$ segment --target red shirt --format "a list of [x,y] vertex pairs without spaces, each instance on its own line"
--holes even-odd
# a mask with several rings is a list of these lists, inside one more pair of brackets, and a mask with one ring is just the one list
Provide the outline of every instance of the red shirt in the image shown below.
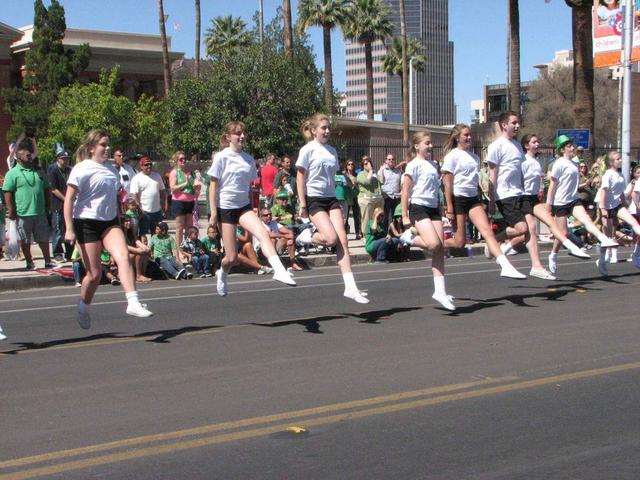
[[275,165],[265,164],[260,170],[261,181],[262,187],[262,195],[269,196],[273,195],[273,185],[275,177],[279,170]]

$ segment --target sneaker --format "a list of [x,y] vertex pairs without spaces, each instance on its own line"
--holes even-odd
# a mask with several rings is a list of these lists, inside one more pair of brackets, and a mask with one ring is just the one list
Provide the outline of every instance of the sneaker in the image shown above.
[[34,263],[32,262],[27,262],[26,265],[26,270],[28,271],[32,271],[36,269],[36,267]]
[[445,294],[433,293],[432,298],[438,302],[444,308],[450,311],[455,311],[455,306],[453,303],[453,297],[449,295]]
[[363,304],[367,304],[371,301],[366,297],[366,293],[360,291],[356,289],[351,289],[353,290],[346,290],[344,291],[344,295],[345,297],[353,300],[358,303]]
[[77,315],[77,321],[80,327],[85,330],[90,328],[91,326],[91,320],[89,312],[79,312],[78,310]]
[[279,274],[277,273],[273,275],[273,279],[277,281],[279,281],[287,285],[292,286],[296,286],[296,282],[295,281],[291,276],[290,274],[286,273],[281,273]]
[[512,248],[511,248],[504,254],[508,256],[517,255],[518,253],[518,251],[516,249]]
[[117,286],[121,284],[120,280],[117,277],[113,277],[110,283],[111,283],[112,286]]
[[538,278],[546,280],[556,280],[556,278],[552,273],[545,269],[544,268],[540,269],[534,269],[532,268],[529,273],[529,276]]
[[264,269],[264,267],[261,267],[257,272],[258,275],[263,275],[267,272]]
[[403,232],[401,235],[399,240],[402,245],[412,245],[413,241],[414,240],[417,233],[417,231],[415,227],[411,227]]
[[52,269],[58,266],[56,264],[52,262],[49,262],[44,264],[44,269]]
[[227,289],[227,280],[226,278],[227,274],[221,269],[220,269],[216,271],[217,291],[218,295],[222,296],[226,296],[228,292]]
[[607,265],[606,267],[606,262],[601,262],[600,259],[596,260],[596,265],[599,271],[602,276],[606,277],[608,276]]
[[64,256],[59,254],[59,255],[54,256],[52,260],[55,262],[62,263],[66,261]]
[[501,268],[501,271],[500,276],[508,278],[517,279],[525,279],[528,277],[527,276],[517,271],[511,264],[507,264]]
[[554,275],[557,271],[557,254],[550,254],[548,258],[549,271]]
[[604,248],[607,248],[616,247],[620,245],[615,241],[611,239],[607,238],[605,240],[600,242],[600,246]]
[[194,278],[192,273],[187,271],[186,273],[185,271],[185,278],[189,280]]
[[199,278],[207,278],[208,276],[208,274],[206,273],[201,273],[199,276]]
[[610,256],[609,263],[616,264],[614,263],[618,263],[618,253],[616,248],[612,248],[614,249],[610,249]]
[[7,338],[6,334],[5,336],[2,329],[0,326],[0,341],[7,339]]
[[183,267],[176,275],[175,278],[176,280],[180,280],[180,279],[184,278],[184,273],[185,275],[186,271]]
[[484,251],[484,255],[487,259],[491,259],[492,257],[492,255],[488,246],[488,245],[485,244],[483,251]]
[[146,308],[146,304],[142,304],[138,302],[139,303],[128,304],[126,311],[126,314],[133,316],[144,318],[149,317],[154,314]]
[[585,251],[580,248],[576,246],[574,246],[568,249],[569,256],[570,255],[578,258],[585,259],[590,259],[591,257]]
[[80,287],[83,285],[79,282],[75,282],[75,287]]

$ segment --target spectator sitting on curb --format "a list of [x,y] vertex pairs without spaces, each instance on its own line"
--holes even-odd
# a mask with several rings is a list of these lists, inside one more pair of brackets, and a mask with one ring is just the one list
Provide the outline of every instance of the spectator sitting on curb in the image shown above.
[[121,283],[118,277],[118,269],[116,264],[107,250],[103,249],[100,255],[102,270],[103,283],[105,281],[109,283],[113,286],[117,286]]
[[[271,239],[277,252],[280,254],[286,250],[288,253],[291,266],[292,269],[298,271],[303,270],[303,267],[296,261],[295,254],[295,250],[294,234],[292,230],[283,226],[282,224],[272,219],[272,215],[269,209],[266,208],[261,211],[261,220],[263,224],[268,231]],[[259,243],[257,243],[256,249],[259,248]]]
[[187,228],[186,237],[180,247],[182,255],[186,258],[200,276],[200,278],[205,278],[213,276],[210,271],[210,259],[202,242],[198,238],[198,229],[193,226]]
[[86,269],[83,262],[79,248],[78,248],[77,243],[72,253],[71,257],[73,273],[75,287],[81,287],[83,278],[86,274]]
[[182,264],[177,261],[178,255],[175,239],[168,234],[168,226],[166,222],[161,222],[156,226],[160,233],[152,235],[149,245],[153,259],[157,262],[162,270],[168,275],[176,280],[192,278],[192,275],[186,271]]
[[140,240],[137,235],[136,229],[132,221],[132,217],[128,215],[124,215],[121,220],[129,253],[130,262],[134,267],[137,282],[147,283],[153,280],[145,275],[147,269],[150,253],[150,248]]
[[388,258],[392,255],[396,245],[399,241],[394,238],[386,232],[384,217],[384,212],[382,208],[378,207],[373,212],[372,220],[369,221],[366,228],[366,236],[365,249],[376,263],[388,263]]
[[217,227],[217,225],[209,225],[207,232],[207,236],[201,240],[205,250],[209,257],[209,272],[213,272],[220,268],[220,264],[222,255],[222,251],[220,237]]
[[136,233],[136,239],[140,232],[139,225],[141,214],[138,204],[134,198],[130,197],[127,201],[126,206],[125,216],[129,218],[130,220],[132,230]]
[[393,218],[389,225],[388,235],[392,237],[392,240],[396,246],[396,249],[394,257],[400,262],[410,261],[409,260],[410,245],[402,243],[400,238],[404,230],[402,223],[402,211],[400,203],[396,207],[393,213]]
[[274,204],[271,208],[272,219],[277,222],[288,227],[294,225],[294,218],[295,218],[293,206],[289,202],[289,195],[285,192],[281,192],[276,195]]
[[253,247],[252,238],[251,234],[241,227],[237,227],[236,233],[238,248],[238,262],[242,265],[260,275],[273,273],[273,269],[271,267],[260,265],[257,255]]

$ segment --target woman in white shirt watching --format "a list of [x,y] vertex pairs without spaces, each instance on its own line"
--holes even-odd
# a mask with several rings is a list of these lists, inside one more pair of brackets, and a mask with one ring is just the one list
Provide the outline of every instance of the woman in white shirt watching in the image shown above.
[[84,329],[90,328],[90,305],[102,277],[100,255],[103,248],[107,250],[117,265],[120,279],[128,302],[126,313],[138,317],[148,317],[153,314],[140,303],[135,285],[134,272],[129,260],[127,243],[119,222],[119,212],[118,191],[120,184],[120,176],[113,166],[106,162],[110,148],[110,138],[104,129],[94,129],[87,133],[83,142],[76,152],[76,163],[68,178],[64,206],[64,214],[66,227],[65,240],[69,242],[77,242],[87,273],[82,282],[77,317],[79,325]]
[[220,142],[222,150],[214,155],[208,174],[210,178],[209,198],[211,213],[209,221],[210,226],[220,223],[220,229],[225,250],[225,255],[221,262],[221,268],[216,272],[217,292],[221,297],[227,295],[227,276],[232,266],[238,262],[236,228],[238,224],[258,239],[262,247],[263,252],[274,271],[273,279],[292,286],[296,283],[283,265],[269,237],[269,233],[251,207],[250,196],[251,182],[258,176],[255,161],[252,156],[242,151],[246,138],[246,128],[244,123],[237,121],[226,123]]
[[309,218],[317,230],[311,238],[315,244],[336,248],[337,261],[341,271],[345,285],[344,296],[362,304],[370,303],[365,293],[358,289],[352,272],[346,232],[340,201],[336,200],[335,187],[335,175],[339,168],[337,152],[328,142],[330,134],[330,122],[326,115],[318,113],[303,123],[302,133],[307,143],[301,149],[296,163],[297,173],[297,187],[301,218]]

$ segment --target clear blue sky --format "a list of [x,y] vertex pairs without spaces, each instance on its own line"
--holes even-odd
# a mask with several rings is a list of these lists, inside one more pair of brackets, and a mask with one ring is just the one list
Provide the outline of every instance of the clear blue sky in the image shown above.
[[[506,60],[507,0],[449,0],[449,38],[454,41],[455,54],[455,99],[459,121],[468,122],[470,113],[469,104],[471,100],[482,98],[482,88],[485,83],[502,83],[506,77]],[[538,74],[532,65],[551,61],[556,50],[571,49],[571,12],[563,0],[521,0],[520,4],[521,32],[521,67],[523,80],[531,80]],[[158,34],[157,4],[156,0],[60,0],[66,9],[67,27]],[[165,13],[169,15],[168,33],[172,38],[172,50],[184,52],[191,59],[194,54],[194,13],[193,2],[189,0],[165,0]],[[201,0],[203,33],[209,25],[212,17],[230,14],[243,17],[249,24],[259,4],[259,0]],[[26,0],[4,0],[0,15],[0,21],[18,28],[33,22],[33,2]],[[340,32],[333,33],[333,67],[335,88],[345,90],[344,46]],[[319,67],[323,68],[321,30],[314,27],[310,33]],[[281,0],[264,0],[265,21],[273,18]],[[297,0],[292,0],[292,7],[295,23]]]

